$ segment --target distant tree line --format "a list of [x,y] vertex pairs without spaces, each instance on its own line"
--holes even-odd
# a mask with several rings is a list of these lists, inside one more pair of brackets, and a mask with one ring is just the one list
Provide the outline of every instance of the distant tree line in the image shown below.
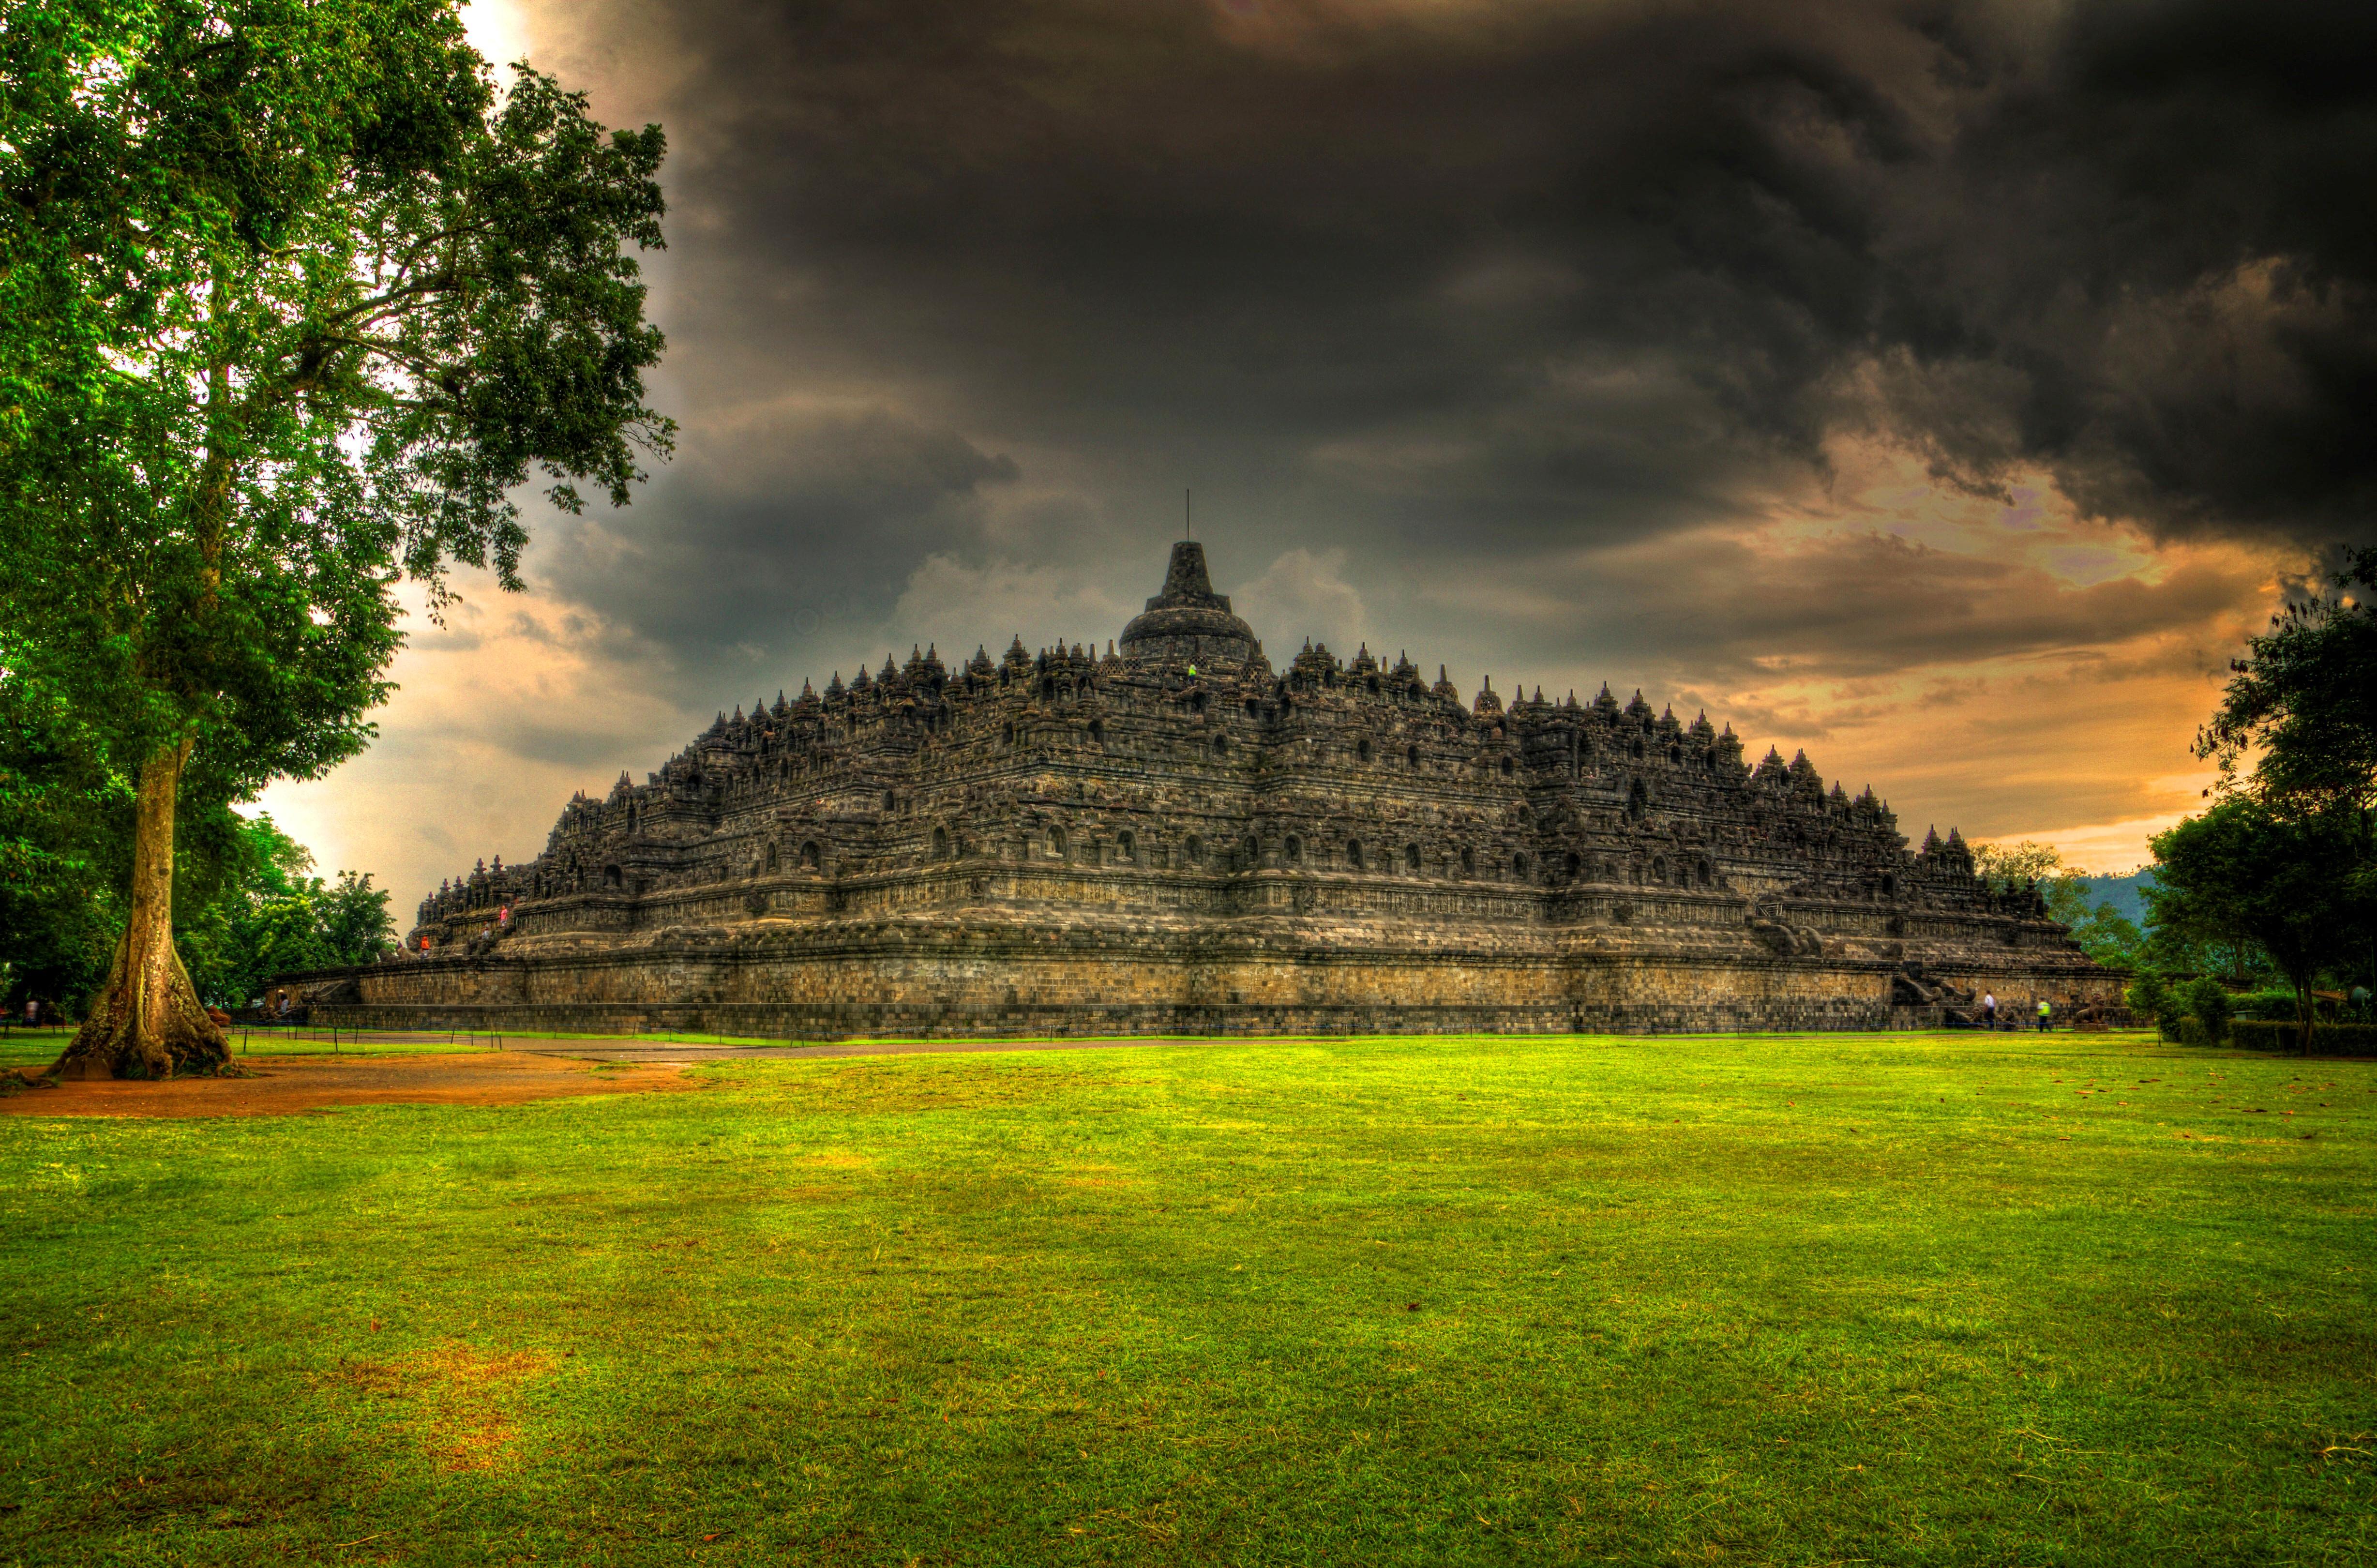
[[374,887],[371,874],[341,869],[332,882],[308,874],[313,856],[264,816],[244,824],[237,835],[240,849],[231,871],[193,916],[177,923],[175,940],[198,992],[209,1004],[228,1010],[260,1000],[266,984],[278,974],[376,962],[395,951],[396,938],[386,890]]
[[2034,885],[2043,897],[2051,918],[2068,927],[2075,942],[2097,964],[2135,973],[2219,976],[2233,989],[2277,983],[2278,973],[2256,943],[2246,938],[2205,933],[2158,922],[2153,915],[2156,868],[2143,868],[2136,880],[2136,892],[2146,912],[2134,919],[2097,886],[2106,879],[2068,864],[2055,847],[2026,840],[2010,844],[1982,843],[1973,845],[1977,872],[1999,891]]

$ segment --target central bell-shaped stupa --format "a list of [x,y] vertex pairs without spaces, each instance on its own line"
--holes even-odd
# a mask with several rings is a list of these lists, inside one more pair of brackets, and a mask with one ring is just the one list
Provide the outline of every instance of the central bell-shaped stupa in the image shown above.
[[1140,660],[1240,664],[1255,652],[1258,643],[1249,626],[1231,612],[1229,598],[1212,590],[1201,544],[1186,540],[1174,544],[1162,592],[1147,601],[1144,612],[1130,621],[1120,637],[1119,651],[1125,657]]

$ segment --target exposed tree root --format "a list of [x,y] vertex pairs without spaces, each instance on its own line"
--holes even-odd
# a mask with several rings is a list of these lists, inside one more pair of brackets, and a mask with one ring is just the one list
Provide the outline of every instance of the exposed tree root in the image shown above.
[[113,1078],[160,1079],[181,1074],[220,1072],[232,1062],[227,1038],[201,1004],[180,957],[168,941],[161,964],[130,964],[130,932],[119,943],[107,985],[50,1074],[61,1078]]

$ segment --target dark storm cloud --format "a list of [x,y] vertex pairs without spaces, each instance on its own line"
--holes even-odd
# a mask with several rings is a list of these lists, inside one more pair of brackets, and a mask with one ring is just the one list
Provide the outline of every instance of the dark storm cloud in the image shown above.
[[[973,504],[981,487],[1016,477],[1012,460],[980,450],[961,437],[878,409],[818,413],[764,408],[699,438],[704,460],[660,475],[647,502],[629,514],[592,514],[560,527],[567,545],[551,554],[544,573],[554,587],[663,648],[699,657],[755,637],[764,643],[840,630],[879,616],[908,566],[929,549],[963,545],[979,532]],[[636,525],[656,512],[666,525]],[[706,690],[712,671],[693,676]]]
[[2377,10],[2320,4],[2192,4],[2083,6],[2034,57],[1991,59],[1967,29],[1942,55],[1970,62],[1976,78],[1944,164],[1963,213],[1905,258],[1906,320],[1882,316],[1879,341],[1932,366],[1999,371],[2004,430],[1983,440],[1946,421],[1909,422],[1978,471],[2019,455],[2047,458],[2082,504],[2176,531],[2264,527],[2311,538],[2367,532],[2377,490],[2377,444],[2368,439],[2368,411],[2377,382],[2377,209],[2369,198],[2377,149],[2377,102],[2366,63],[2377,54]]
[[[2377,466],[2364,415],[2377,383],[2371,203],[2372,14],[2331,5],[1624,5],[1088,4],[1086,0],[868,0],[864,4],[573,4],[580,30],[664,20],[678,236],[665,298],[689,441],[674,477],[558,569],[559,585],[671,646],[783,639],[788,618],[845,589],[879,606],[926,551],[985,549],[989,503],[1014,480],[1073,492],[1041,503],[1090,552],[1173,509],[1184,476],[1227,498],[1250,542],[1359,543],[1373,579],[1489,557],[1521,564],[1743,514],[1757,496],[1820,470],[1828,435],[1869,431],[1914,445],[1944,477],[1986,491],[2022,464],[2045,465],[2079,504],[2169,535],[2231,533],[2309,540],[2365,528]],[[769,401],[806,389],[863,411],[782,413]],[[1057,546],[1018,521],[1000,546],[1037,560]]]
[[[1599,633],[1619,647],[1659,646],[1662,628],[1692,627],[1691,674],[1699,680],[1747,685],[1785,674],[1848,682],[1884,676],[1931,663],[1943,644],[1954,646],[1960,662],[2052,659],[2065,666],[2108,658],[2107,648],[2190,630],[2238,602],[2240,583],[2211,563],[2191,562],[2153,585],[2123,574],[2082,589],[2061,585],[2035,566],[1941,552],[1887,535],[1837,537],[1819,547],[1779,558],[1730,540],[1703,541],[1707,570],[1688,579],[1647,573],[1618,581]],[[1958,685],[1937,686],[1927,700],[1943,702]]]
[[[1801,401],[1827,373],[1872,283],[1856,172],[1779,144],[1765,121],[1805,111],[1887,122],[1887,108],[1819,53],[1678,17],[1622,30],[1563,18],[1523,30],[1348,22],[1324,14],[1249,23],[1195,6],[1004,6],[995,3],[801,11],[711,5],[681,13],[702,62],[683,101],[699,120],[700,201],[735,216],[739,252],[687,317],[700,340],[781,334],[806,371],[829,377],[905,373],[946,385],[972,425],[1026,431],[1075,450],[1146,450],[1275,493],[1309,485],[1313,452],[1338,451],[1337,484],[1364,481],[1368,517],[1567,531],[1586,501],[1610,533],[1665,524],[1692,470],[1738,474],[1762,461],[1756,438],[1811,449],[1822,420]],[[800,280],[772,331],[752,308]],[[1706,439],[1718,421],[1755,439],[1745,452]],[[1854,127],[1894,150],[1900,128]]]

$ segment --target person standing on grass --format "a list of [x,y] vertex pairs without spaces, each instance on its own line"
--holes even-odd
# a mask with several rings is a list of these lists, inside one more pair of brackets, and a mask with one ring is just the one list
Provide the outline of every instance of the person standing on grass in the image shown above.
[[2051,1010],[2051,1003],[2047,999],[2042,998],[2037,1004],[2037,1027],[2040,1032],[2049,1031]]
[[1993,1029],[1996,1022],[1997,1005],[1993,993],[1985,993],[1982,1002],[1981,1012],[1981,1020],[1984,1027]]

